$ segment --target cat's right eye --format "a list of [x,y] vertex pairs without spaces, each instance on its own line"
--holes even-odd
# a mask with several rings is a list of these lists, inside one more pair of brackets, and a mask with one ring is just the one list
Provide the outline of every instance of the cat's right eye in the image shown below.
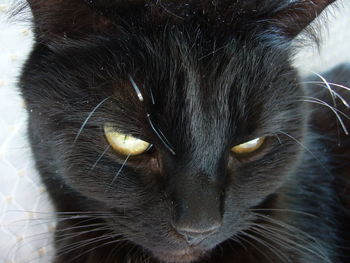
[[125,134],[118,131],[111,125],[109,124],[105,124],[104,127],[104,133],[107,140],[111,147],[117,152],[124,155],[128,155],[132,156],[139,155],[146,152],[152,146],[151,144],[147,142],[134,137],[131,135]]

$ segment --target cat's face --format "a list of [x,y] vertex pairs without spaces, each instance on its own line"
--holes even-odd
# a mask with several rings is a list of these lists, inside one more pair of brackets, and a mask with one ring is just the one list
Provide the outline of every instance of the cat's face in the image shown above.
[[[297,164],[304,135],[305,111],[302,102],[303,91],[298,82],[298,77],[289,64],[289,48],[286,42],[273,35],[246,32],[235,22],[237,32],[228,35],[227,26],[220,37],[195,19],[170,24],[159,17],[157,23],[144,20],[126,21],[105,33],[96,32],[83,38],[54,39],[37,45],[28,63],[23,79],[23,92],[31,112],[31,121],[42,140],[42,149],[48,152],[53,170],[73,190],[100,202],[100,206],[90,208],[96,211],[109,211],[108,225],[112,230],[144,248],[160,259],[169,261],[184,262],[192,260],[249,227],[254,218],[253,209],[279,188]],[[106,133],[106,127],[149,143],[152,147],[135,155],[124,153],[112,147]],[[251,151],[237,154],[233,147],[259,138],[261,143]],[[109,14],[109,18],[100,23],[108,25],[115,23],[120,16]]]

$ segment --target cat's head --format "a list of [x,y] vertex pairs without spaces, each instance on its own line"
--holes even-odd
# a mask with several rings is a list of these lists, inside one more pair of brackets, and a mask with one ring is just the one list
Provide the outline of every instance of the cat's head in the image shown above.
[[251,210],[276,191],[293,171],[301,154],[305,131],[305,110],[302,102],[303,90],[299,83],[297,74],[291,66],[291,42],[331,1],[137,1],[29,0],[34,16],[37,43],[22,76],[22,90],[30,111],[31,135],[38,144],[34,148],[39,159],[37,164],[62,179],[64,186],[97,201],[102,205],[90,209],[110,211],[109,226],[132,242],[141,246],[162,260],[181,262],[195,259],[200,255],[249,227],[255,215]]

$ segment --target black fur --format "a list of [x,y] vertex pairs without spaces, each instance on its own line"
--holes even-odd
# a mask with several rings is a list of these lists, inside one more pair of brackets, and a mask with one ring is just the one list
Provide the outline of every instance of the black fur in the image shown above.
[[[304,101],[306,96],[319,89],[303,85],[291,62],[294,51],[290,41],[333,1],[277,1],[124,1],[50,1],[28,0],[34,15],[37,42],[23,70],[21,88],[29,110],[29,134],[37,166],[47,187],[60,219],[56,233],[57,262],[230,262],[346,262],[346,231],[345,196],[339,196],[339,181],[347,175],[349,139],[342,135],[342,146],[332,147],[331,140],[337,133],[336,119],[332,111],[324,112]],[[104,123],[111,123],[124,133],[131,134],[153,144],[153,148],[143,155],[126,158],[110,149],[103,133]],[[175,229],[180,227],[204,229],[216,224],[220,225],[219,230],[198,244],[191,245]],[[231,147],[261,136],[268,137],[264,145],[255,155],[237,157],[229,151]],[[349,69],[343,67],[329,74],[340,73],[342,84],[349,85]],[[145,100],[141,102],[131,85],[130,78],[138,85]],[[325,89],[318,97],[327,101]],[[329,119],[326,125],[321,120]]]

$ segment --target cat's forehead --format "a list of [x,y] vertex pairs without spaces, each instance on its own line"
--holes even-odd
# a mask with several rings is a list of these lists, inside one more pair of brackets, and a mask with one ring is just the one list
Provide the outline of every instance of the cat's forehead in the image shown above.
[[[126,72],[130,88],[135,89],[135,81],[150,93],[164,101],[164,106],[189,104],[198,103],[193,111],[202,107],[201,111],[210,113],[209,107],[222,107],[235,101],[244,101],[251,93],[260,94],[267,92],[272,83],[277,81],[281,75],[290,73],[290,68],[287,59],[288,54],[285,50],[272,48],[261,42],[241,40],[220,41],[199,36],[195,38],[182,36],[184,32],[180,30],[166,39],[152,38],[146,41],[140,53],[135,55],[130,67],[126,66]],[[281,86],[275,93],[283,92],[285,87]],[[137,44],[142,47],[142,42]]]
[[[194,46],[192,41],[177,41],[171,38],[163,50],[161,46],[153,49],[149,47],[137,64],[127,70],[126,87],[129,96],[133,97],[141,105],[136,111],[142,116],[149,115],[152,119],[152,123],[160,129],[170,140],[181,141],[188,145],[220,145],[217,149],[226,146],[238,130],[246,130],[262,129],[268,114],[272,115],[274,108],[284,99],[288,99],[285,87],[278,82],[279,76],[286,72],[289,67],[283,68],[283,54],[279,54],[275,51],[268,52],[264,47],[256,48],[236,42],[231,42],[219,50],[206,56],[202,46]],[[152,127],[148,125],[148,130],[152,132]],[[147,125],[150,121],[145,118]],[[281,99],[276,101],[279,96]]]

